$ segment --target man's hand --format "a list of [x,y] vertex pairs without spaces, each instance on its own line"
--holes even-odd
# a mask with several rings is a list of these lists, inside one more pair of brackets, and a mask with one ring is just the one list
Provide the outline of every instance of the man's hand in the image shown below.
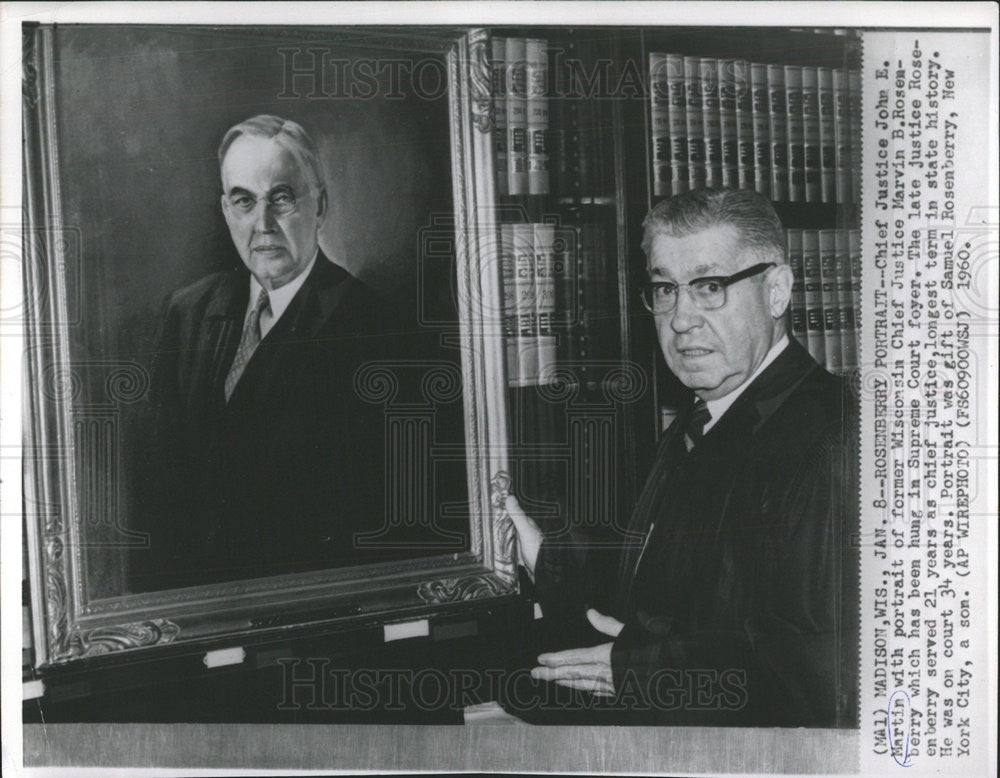
[[532,581],[534,581],[534,570],[543,536],[539,527],[523,510],[513,495],[507,497],[505,507],[517,532],[521,559]]
[[[531,676],[536,679],[552,681],[559,685],[590,692],[596,696],[608,697],[614,694],[611,660],[612,641],[596,646],[543,654],[537,658],[542,666],[532,669]],[[591,608],[587,613],[588,620],[599,632],[616,638],[624,625],[612,617],[601,614]]]

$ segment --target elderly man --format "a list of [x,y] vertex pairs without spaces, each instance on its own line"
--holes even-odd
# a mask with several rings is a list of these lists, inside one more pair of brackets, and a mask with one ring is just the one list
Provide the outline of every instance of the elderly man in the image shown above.
[[631,722],[776,726],[856,726],[857,564],[854,548],[858,505],[855,417],[850,393],[786,334],[792,273],[785,261],[783,228],[769,201],[751,191],[700,189],[666,200],[651,210],[644,223],[648,279],[642,291],[667,365],[694,396],[664,435],[630,523],[635,540],[614,553],[618,572],[617,611],[608,615],[587,608],[599,595],[587,589],[597,566],[610,563],[598,550],[546,540],[512,497],[507,503],[520,538],[523,561],[534,579],[545,616],[570,621],[585,615],[594,629],[590,646],[541,655],[532,677],[618,699]]
[[243,267],[216,272],[171,295],[162,318],[152,382],[152,446],[142,467],[138,512],[150,534],[150,549],[134,555],[132,581],[140,589],[197,584],[351,564],[361,559],[352,534],[378,528],[382,518],[382,453],[384,445],[381,410],[359,399],[353,385],[356,368],[379,355],[385,309],[373,292],[325,256],[319,247],[318,234],[330,205],[314,143],[298,123],[262,114],[235,125],[225,135],[219,149],[222,189],[221,208]]

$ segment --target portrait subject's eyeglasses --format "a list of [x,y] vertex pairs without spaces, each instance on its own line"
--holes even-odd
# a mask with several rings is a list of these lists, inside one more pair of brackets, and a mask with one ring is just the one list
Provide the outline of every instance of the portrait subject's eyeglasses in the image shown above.
[[[273,213],[281,215],[291,213],[297,206],[298,201],[294,192],[289,189],[279,189],[270,193],[263,199],[266,205]],[[230,205],[237,213],[248,214],[256,210],[259,199],[247,192],[239,191],[229,195],[227,199]],[[303,194],[303,200],[309,194]]]
[[728,287],[742,280],[758,275],[775,266],[775,262],[756,264],[729,276],[708,276],[694,279],[686,284],[678,284],[670,282],[649,281],[642,285],[641,292],[642,300],[646,308],[653,314],[664,314],[672,312],[676,308],[680,287],[687,287],[695,306],[702,310],[713,310],[721,308],[726,304],[726,291]]

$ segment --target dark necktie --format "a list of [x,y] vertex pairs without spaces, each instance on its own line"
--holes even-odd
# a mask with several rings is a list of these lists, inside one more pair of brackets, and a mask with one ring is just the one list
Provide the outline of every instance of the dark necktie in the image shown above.
[[688,420],[685,430],[685,442],[686,446],[689,451],[700,441],[703,435],[705,425],[711,420],[711,414],[705,401],[700,398],[697,398],[692,413]]
[[262,289],[255,305],[247,319],[233,363],[227,375],[225,383],[225,395],[228,402],[247,364],[261,341],[260,317],[264,309],[268,307],[270,301],[266,289]]

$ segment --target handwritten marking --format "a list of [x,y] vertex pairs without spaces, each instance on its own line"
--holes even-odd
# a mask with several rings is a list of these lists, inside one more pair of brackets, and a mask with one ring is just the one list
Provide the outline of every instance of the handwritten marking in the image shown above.
[[[895,762],[902,767],[910,767],[909,757],[911,706],[910,698],[905,690],[898,689],[893,692],[889,699],[887,710],[886,728],[890,754]],[[905,710],[906,732],[906,738],[903,753],[903,762],[900,761],[895,751],[895,744],[893,739],[892,718],[892,713],[893,701],[897,694],[902,694],[906,700]]]

